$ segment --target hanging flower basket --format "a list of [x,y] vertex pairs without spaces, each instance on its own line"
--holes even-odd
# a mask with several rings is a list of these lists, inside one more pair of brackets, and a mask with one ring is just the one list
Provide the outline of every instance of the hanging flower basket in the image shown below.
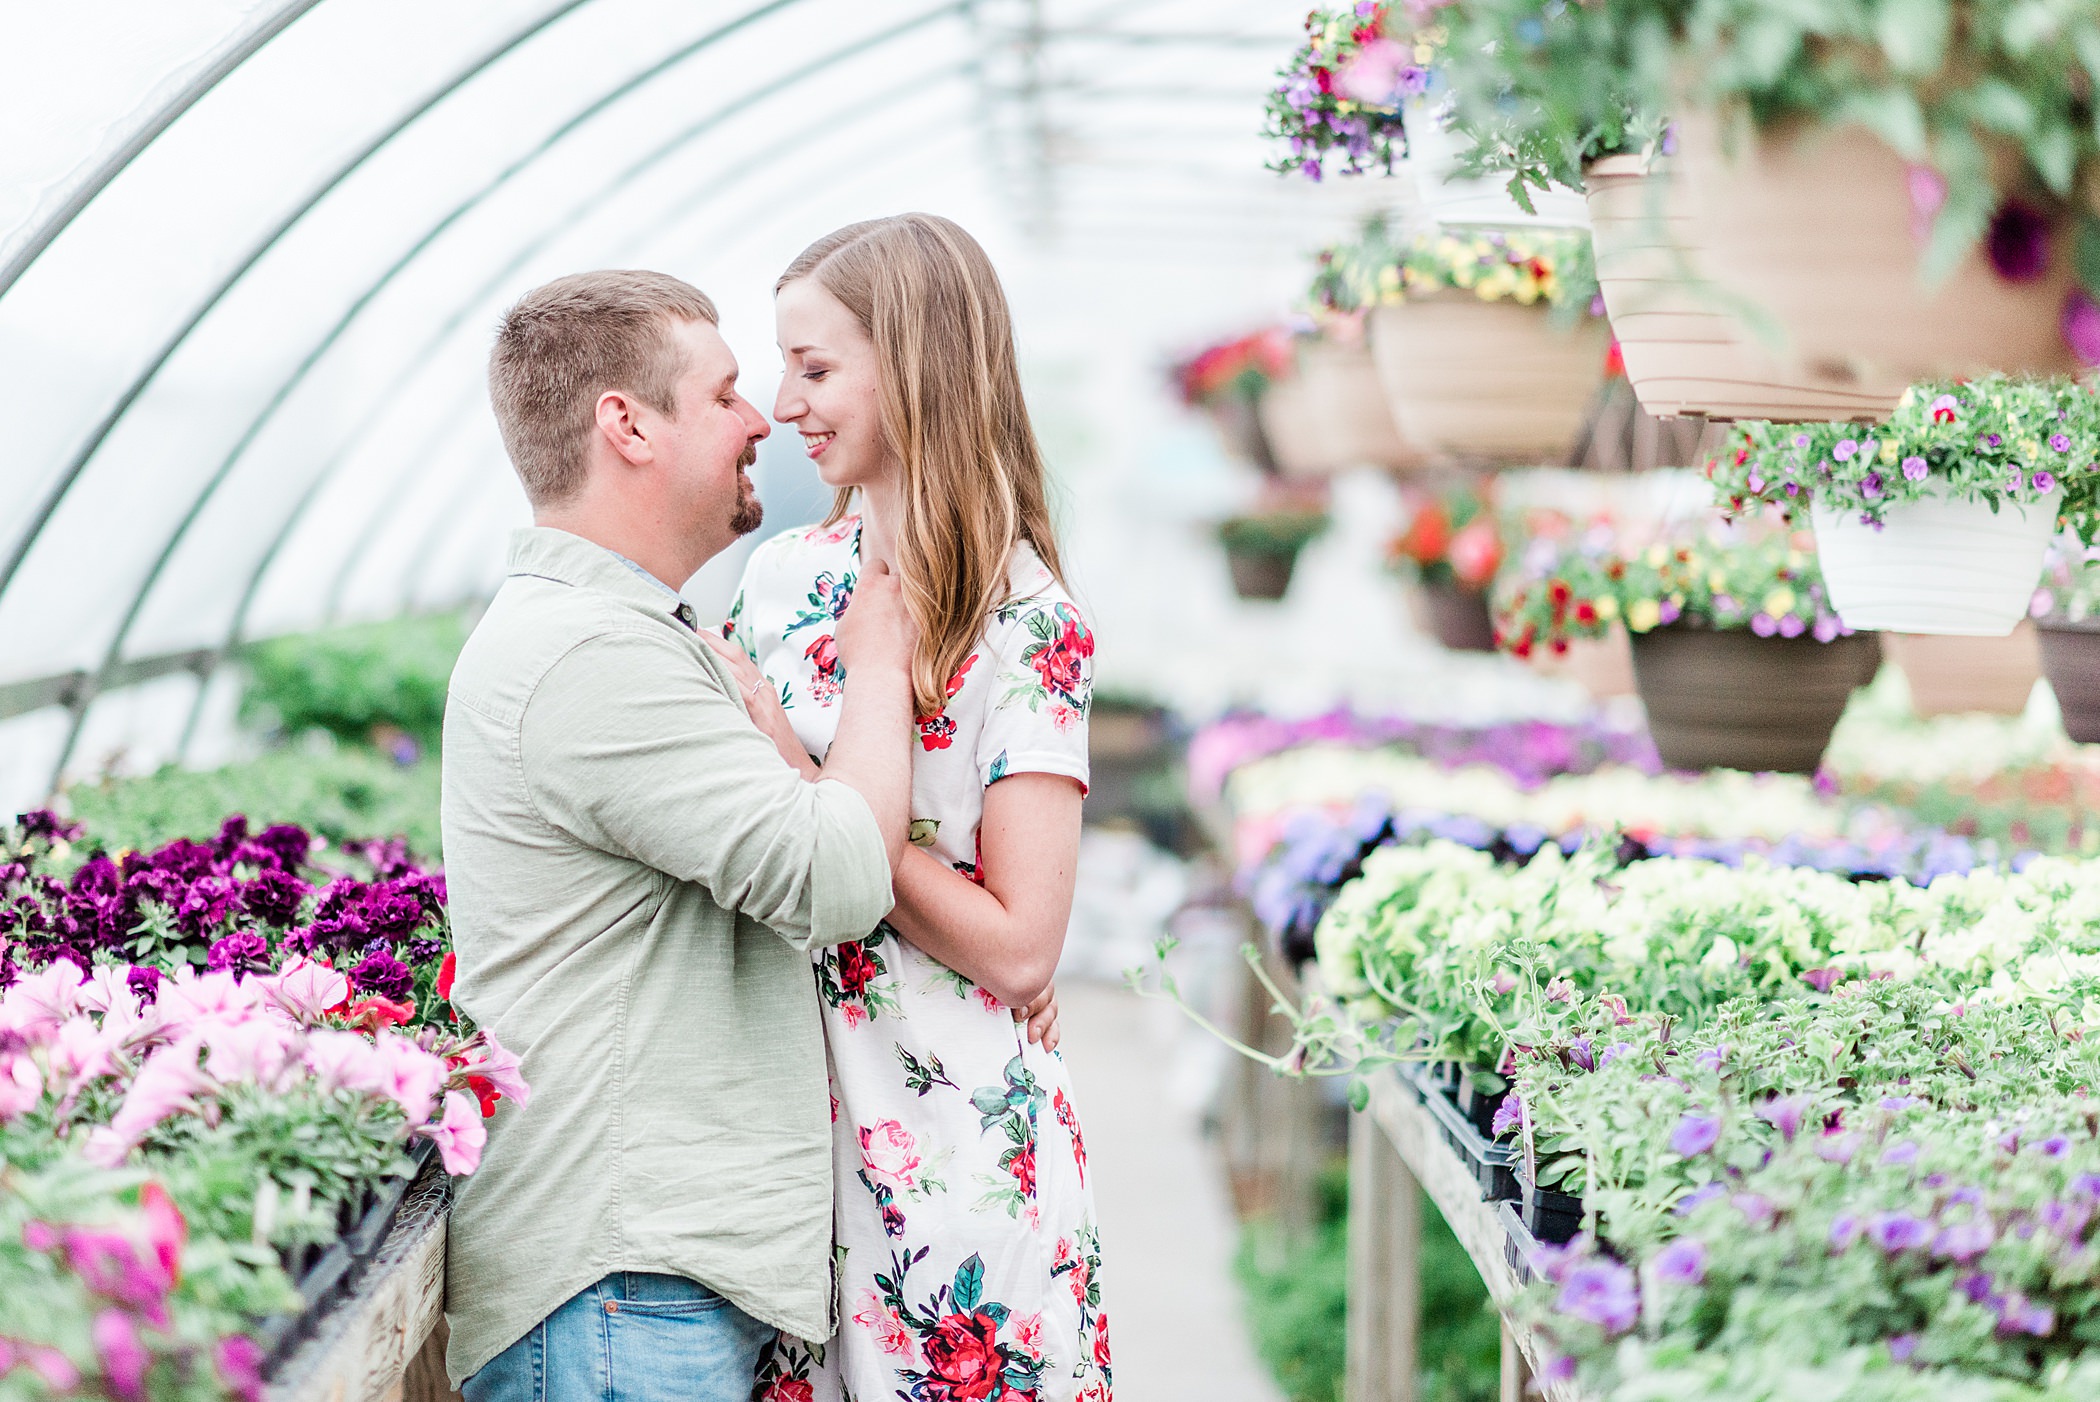
[[2063,727],[2070,738],[2081,743],[2100,743],[2100,620],[2074,624],[2060,620],[2042,620],[2037,624],[2042,667],[2057,701]]
[[1290,336],[1280,328],[1273,328],[1209,346],[1171,367],[1171,380],[1184,405],[1202,412],[1216,430],[1226,451],[1273,477],[1278,466],[1256,409],[1267,388],[1290,369]]
[[1321,511],[1272,511],[1228,519],[1218,525],[1218,536],[1225,550],[1235,594],[1242,599],[1269,601],[1281,600],[1288,591],[1297,559],[1304,547],[1328,528],[1330,518]]
[[1887,658],[1903,672],[1910,691],[1913,711],[1924,717],[1978,712],[2014,716],[2023,711],[2042,672],[2042,658],[2035,627],[2024,622],[2003,637],[1949,636],[1897,633],[1883,634]]
[[2021,381],[1991,375],[1972,381],[1915,386],[1885,426],[1747,424],[1706,468],[1725,512],[1741,512],[1767,502],[1794,516],[1809,501],[1826,581],[1839,614],[1855,629],[2002,637],[2028,614],[2048,543],[2061,516],[2090,538],[2095,527],[2094,488],[2100,477],[2100,399],[2073,381]]
[[1881,139],[1859,128],[1731,128],[1713,112],[1694,110],[1676,121],[1677,157],[1685,178],[1686,239],[1720,289],[1741,299],[1743,315],[1777,333],[1786,352],[1814,374],[1854,374],[1867,385],[1992,372],[2033,375],[2071,374],[2080,368],[2065,340],[2064,321],[2076,284],[2068,219],[2056,228],[2023,205],[2008,204],[1999,214],[1987,247],[1964,254],[1944,281],[1927,288],[1920,267],[1924,237],[1945,191],[1932,176],[1915,171]]
[[1365,343],[1344,344],[1332,339],[1303,340],[1299,346],[1298,371],[1307,408],[1323,440],[1324,456],[1337,462],[1341,469],[1368,466],[1400,473],[1417,473],[1428,465],[1423,453],[1403,438],[1386,401],[1371,352]]
[[1885,419],[1894,409],[1909,381],[1899,378],[1863,376],[1847,363],[1824,361],[1812,367],[1761,342],[1695,285],[1710,258],[1691,241],[1682,177],[1673,176],[1666,162],[1615,154],[1592,162],[1586,170],[1586,186],[1599,285],[1628,379],[1642,407],[1655,416],[1705,415],[1711,418],[1798,421]]
[[1853,690],[1871,679],[1881,655],[1873,634],[1854,634],[1819,643],[1813,636],[1762,636],[1744,629],[1720,630],[1679,624],[1632,636],[1632,666],[1657,751],[1668,767],[1686,770],[1724,768],[1755,772],[1814,773]]
[[1454,582],[1439,582],[1424,580],[1418,594],[1430,631],[1445,648],[1457,651],[1493,652],[1496,648],[1493,621],[1486,590],[1465,588]]
[[2027,614],[2048,542],[2056,527],[2059,495],[2053,492],[2040,501],[1991,503],[1965,500],[1911,500],[1887,508],[1878,527],[1850,509],[1817,504],[1812,513],[1819,555],[1834,607],[1852,628],[2004,638]]
[[1445,292],[1378,308],[1371,315],[1372,350],[1392,415],[1407,438],[1452,459],[1490,465],[1532,465],[1561,460],[1582,428],[1586,407],[1603,382],[1608,333],[1594,320],[1564,333],[1549,325],[1544,309],[1507,302],[1487,302],[1464,292]]
[[1276,471],[1286,479],[1309,480],[1336,475],[1350,464],[1340,455],[1338,439],[1315,411],[1306,381],[1299,375],[1270,382],[1256,405],[1256,419],[1262,439],[1269,446]]

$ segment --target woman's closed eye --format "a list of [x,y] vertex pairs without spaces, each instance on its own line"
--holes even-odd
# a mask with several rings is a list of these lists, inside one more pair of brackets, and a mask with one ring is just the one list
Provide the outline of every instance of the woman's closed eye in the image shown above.
[[810,367],[805,369],[802,376],[805,380],[820,381],[828,375],[828,367]]

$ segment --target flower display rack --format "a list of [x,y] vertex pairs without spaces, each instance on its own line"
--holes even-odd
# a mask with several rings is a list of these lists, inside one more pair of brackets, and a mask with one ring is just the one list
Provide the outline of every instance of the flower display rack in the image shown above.
[[[1434,1107],[1442,1098],[1395,1069],[1386,1069],[1368,1077],[1369,1106],[1350,1120],[1352,1181],[1381,1191],[1351,1191],[1350,1204],[1349,1398],[1358,1400],[1404,1395],[1402,1379],[1413,1380],[1413,1358],[1396,1357],[1386,1338],[1368,1335],[1398,1333],[1412,1338],[1408,1327],[1394,1328],[1393,1308],[1412,1309],[1418,1299],[1417,1260],[1404,1258],[1408,1247],[1419,1245],[1419,1234],[1384,1230],[1387,1220],[1411,1213],[1417,1188],[1431,1199],[1467,1252],[1498,1308],[1508,1305],[1531,1273],[1527,1264],[1540,1247],[1515,1216],[1515,1203],[1484,1201],[1476,1172],[1448,1143]],[[1532,1381],[1544,1361],[1534,1336],[1504,1315],[1502,1397],[1540,1396],[1548,1402],[1584,1402],[1584,1395],[1567,1385]],[[1380,1376],[1367,1376],[1354,1364],[1361,1359],[1378,1359]]]
[[271,1372],[267,1394],[272,1402],[437,1402],[458,1397],[446,1383],[442,1363],[446,1231],[450,1205],[450,1183],[440,1167],[427,1165],[403,1193],[390,1226],[350,1290],[336,1294],[333,1305],[316,1311],[292,1351]]
[[1495,1202],[1517,1198],[1520,1188],[1517,1176],[1518,1155],[1512,1146],[1488,1139],[1456,1104],[1450,1092],[1436,1085],[1411,1067],[1404,1075],[1435,1121],[1441,1141],[1460,1158],[1474,1178],[1483,1201]]
[[266,1374],[274,1374],[335,1306],[352,1293],[387,1241],[407,1198],[437,1152],[434,1141],[420,1141],[410,1152],[414,1167],[408,1175],[372,1185],[361,1203],[345,1206],[339,1224],[342,1233],[334,1242],[308,1244],[289,1253],[286,1264],[305,1305],[300,1313],[271,1317],[258,1332],[257,1342],[264,1348]]

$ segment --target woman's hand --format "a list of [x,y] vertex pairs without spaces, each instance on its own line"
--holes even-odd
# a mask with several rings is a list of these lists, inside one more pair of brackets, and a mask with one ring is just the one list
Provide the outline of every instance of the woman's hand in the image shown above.
[[787,763],[808,778],[817,776],[818,767],[802,746],[769,680],[740,648],[708,631],[697,634],[723,661],[743,696],[753,723],[773,741]]
[[1025,1023],[1027,1041],[1042,1045],[1045,1051],[1055,1051],[1060,1039],[1055,983],[1047,987],[1027,1006],[1012,1010],[1016,1023]]

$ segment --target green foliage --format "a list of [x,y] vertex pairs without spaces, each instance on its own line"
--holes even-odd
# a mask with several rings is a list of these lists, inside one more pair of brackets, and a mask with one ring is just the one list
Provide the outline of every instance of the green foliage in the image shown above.
[[377,726],[398,728],[429,748],[439,740],[449,674],[468,633],[468,621],[458,613],[346,627],[261,641],[244,651],[252,679],[242,704],[243,720],[292,736],[314,727],[346,740],[368,740]]
[[[1292,1402],[1340,1402],[1345,1364],[1347,1272],[1347,1174],[1339,1163],[1322,1177],[1322,1216],[1313,1239],[1285,1252],[1273,1265],[1262,1234],[1273,1229],[1261,1221],[1248,1224],[1235,1262],[1257,1348]],[[1424,1402],[1491,1402],[1499,1386],[1499,1321],[1464,1249],[1432,1204],[1423,1199],[1421,1256],[1422,1314],[1419,1342],[1419,1397]]]
[[1227,550],[1293,557],[1308,543],[1326,532],[1332,522],[1325,513],[1283,511],[1230,518],[1218,524],[1218,535]]
[[1808,0],[1780,6],[1761,0],[1459,0],[1436,9],[1443,64],[1457,103],[1455,126],[1475,141],[1475,168],[1509,173],[1512,194],[1528,205],[1529,193],[1557,183],[1580,189],[1583,162],[1616,151],[1646,149],[1657,143],[1674,108],[1744,109],[1760,127],[1858,124],[1871,130],[1907,160],[1933,166],[1947,184],[1925,261],[1928,276],[1944,272],[1983,235],[1994,213],[2007,199],[2029,198],[2062,212],[2079,212],[2074,190],[2100,163],[2100,125],[2094,121],[2093,82],[2100,74],[2100,11],[2084,0]]
[[405,766],[363,747],[323,744],[275,749],[252,761],[203,772],[166,768],[150,776],[109,780],[72,788],[65,793],[66,807],[113,850],[151,849],[173,839],[214,833],[228,813],[245,813],[257,829],[278,822],[298,823],[333,841],[379,837],[402,837],[417,855],[433,861],[439,856],[439,765],[434,755]]

